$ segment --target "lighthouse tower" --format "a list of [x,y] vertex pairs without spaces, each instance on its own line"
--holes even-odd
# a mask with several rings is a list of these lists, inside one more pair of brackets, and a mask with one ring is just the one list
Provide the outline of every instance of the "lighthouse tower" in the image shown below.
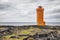
[[37,15],[37,25],[40,26],[45,26],[44,15],[44,8],[41,6],[40,6],[36,9]]

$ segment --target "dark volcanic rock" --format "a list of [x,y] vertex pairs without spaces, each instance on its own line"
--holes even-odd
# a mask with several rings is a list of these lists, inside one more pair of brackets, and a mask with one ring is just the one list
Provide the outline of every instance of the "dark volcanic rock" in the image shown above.
[[0,31],[0,37],[9,35],[13,34],[13,30],[15,29],[9,28],[5,29],[0,29],[3,31]]
[[18,38],[16,36],[12,36],[9,38]]
[[23,40],[28,40],[28,38],[24,38]]

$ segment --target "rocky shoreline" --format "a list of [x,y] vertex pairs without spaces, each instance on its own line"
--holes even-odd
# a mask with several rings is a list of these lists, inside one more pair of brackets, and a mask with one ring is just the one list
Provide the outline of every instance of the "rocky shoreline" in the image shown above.
[[[11,35],[15,33],[16,34],[19,31],[19,32],[24,30],[30,29],[32,26],[34,30],[38,30],[36,28],[38,28],[41,31],[40,34],[37,33],[37,35],[36,35],[36,31],[34,35],[32,35],[33,38],[35,38],[36,37],[36,39],[38,38],[38,39],[42,39],[43,40],[43,38],[45,38],[46,40],[48,40],[48,37],[50,35],[54,37],[54,40],[60,40],[59,38],[60,38],[60,33],[59,32],[60,32],[60,26],[45,26],[45,27],[42,27],[42,26],[37,26],[37,25],[27,25],[27,26],[0,26],[0,39],[5,36]],[[22,34],[18,34],[18,36],[16,37],[16,36],[12,36],[10,38],[18,38],[22,36],[28,36],[27,39],[30,38],[31,36],[29,33],[28,35],[25,34],[22,35]],[[36,36],[42,35],[44,36],[45,34],[43,34],[45,31],[46,35],[48,35],[47,37],[42,37],[42,38]],[[50,30],[54,30],[53,32],[51,31]],[[49,39],[53,40],[50,37]],[[55,38],[55,35],[57,38]],[[57,33],[55,34],[55,32]],[[59,31],[59,32],[56,32]],[[58,34],[56,35],[56,34]],[[49,31],[48,30],[49,30]],[[33,32],[33,31],[32,32]],[[51,34],[52,34],[52,35]],[[35,35],[35,36],[34,35]],[[34,40],[35,40],[35,39]]]

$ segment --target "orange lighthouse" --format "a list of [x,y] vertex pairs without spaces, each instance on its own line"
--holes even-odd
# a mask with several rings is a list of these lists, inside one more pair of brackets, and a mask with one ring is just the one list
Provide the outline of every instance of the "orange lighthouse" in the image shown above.
[[40,26],[45,26],[44,15],[44,8],[41,6],[40,6],[36,9],[37,15],[37,25]]

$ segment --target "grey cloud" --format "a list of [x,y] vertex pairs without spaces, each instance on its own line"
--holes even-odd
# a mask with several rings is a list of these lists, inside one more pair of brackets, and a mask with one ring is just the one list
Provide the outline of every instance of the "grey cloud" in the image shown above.
[[51,1],[51,2],[56,0],[49,0],[47,1]]
[[0,10],[4,10],[10,7],[8,4],[0,4]]
[[56,20],[60,19],[60,14],[58,13],[55,13],[59,15],[53,15],[55,14],[45,17],[45,19],[58,19]]
[[58,19],[56,18],[60,19],[60,15],[57,15],[49,18],[53,18]]
[[59,10],[57,6],[56,8],[51,8],[53,9],[47,12],[50,14],[56,14],[54,13],[59,14],[60,12],[60,7]]
[[60,13],[60,9],[55,9],[51,12],[54,13]]
[[20,3],[34,3],[38,1],[36,0],[20,0],[22,1],[18,0]]
[[52,5],[59,6],[60,5],[60,1],[56,2]]

